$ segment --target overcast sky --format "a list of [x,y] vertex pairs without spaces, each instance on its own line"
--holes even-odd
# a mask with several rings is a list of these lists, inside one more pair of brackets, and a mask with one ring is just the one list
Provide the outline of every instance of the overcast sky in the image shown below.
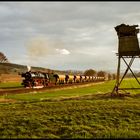
[[[10,62],[25,65],[37,66],[42,67],[53,69],[62,70],[67,70],[71,69],[76,70],[85,70],[91,68],[97,70],[116,71],[117,67],[117,58],[116,53],[118,49],[118,40],[116,32],[114,27],[123,23],[131,25],[137,24],[140,25],[140,2],[82,2],[64,2],[58,1],[60,2],[0,2],[0,52],[2,52],[6,55]],[[139,69],[139,63],[134,64],[135,69]]]

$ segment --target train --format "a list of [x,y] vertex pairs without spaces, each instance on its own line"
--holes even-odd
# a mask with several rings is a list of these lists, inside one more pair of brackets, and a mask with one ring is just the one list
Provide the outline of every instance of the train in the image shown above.
[[22,82],[21,84],[26,88],[42,88],[53,85],[72,84],[77,83],[94,82],[104,81],[105,79],[105,77],[90,76],[82,75],[67,75],[69,74],[62,75],[64,74],[51,73],[36,71],[29,71],[22,73],[21,76],[23,79],[22,78]]

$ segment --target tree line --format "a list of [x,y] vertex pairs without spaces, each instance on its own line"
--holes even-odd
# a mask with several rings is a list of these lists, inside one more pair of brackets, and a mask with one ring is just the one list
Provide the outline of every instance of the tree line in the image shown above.
[[89,69],[84,71],[84,75],[89,76],[93,76],[104,77],[109,80],[117,79],[116,78],[116,74],[112,73],[114,74],[110,73],[109,73],[105,71],[100,70],[102,71],[98,71],[91,69]]

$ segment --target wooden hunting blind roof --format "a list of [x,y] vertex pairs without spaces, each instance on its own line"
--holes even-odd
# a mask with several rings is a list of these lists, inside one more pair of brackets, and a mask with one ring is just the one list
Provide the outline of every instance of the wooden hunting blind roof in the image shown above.
[[128,25],[122,24],[117,26],[116,25],[115,29],[117,33],[118,37],[131,36],[136,36],[137,34],[138,32],[139,34],[139,29],[135,28],[139,26],[138,25],[134,25],[130,26]]
[[140,56],[140,51],[138,38],[137,37],[137,33],[139,33],[139,29],[135,28],[139,26],[138,25],[134,25],[130,26],[128,25],[122,24],[117,26],[116,25],[115,29],[117,33],[119,41],[118,45],[119,43],[118,52],[119,56]]

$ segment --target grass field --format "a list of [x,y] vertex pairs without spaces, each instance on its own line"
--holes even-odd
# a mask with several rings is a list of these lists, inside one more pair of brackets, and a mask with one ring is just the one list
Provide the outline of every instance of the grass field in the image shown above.
[[0,88],[6,89],[11,88],[16,88],[23,87],[20,82],[7,82],[3,83],[0,83]]
[[[1,102],[0,107],[0,138],[44,138],[48,139],[57,138],[59,139],[88,138],[140,138],[140,95],[138,90],[131,92],[131,96],[121,97],[111,97],[110,94],[114,86],[114,81],[110,81],[102,84],[98,84],[90,86],[82,87],[77,87],[69,89],[49,90],[45,92],[39,93],[33,93],[2,96],[0,98],[1,99],[13,100],[13,102],[6,102],[8,103]],[[133,78],[128,80],[122,83],[123,88],[125,86],[129,87],[134,86],[138,86]]]

